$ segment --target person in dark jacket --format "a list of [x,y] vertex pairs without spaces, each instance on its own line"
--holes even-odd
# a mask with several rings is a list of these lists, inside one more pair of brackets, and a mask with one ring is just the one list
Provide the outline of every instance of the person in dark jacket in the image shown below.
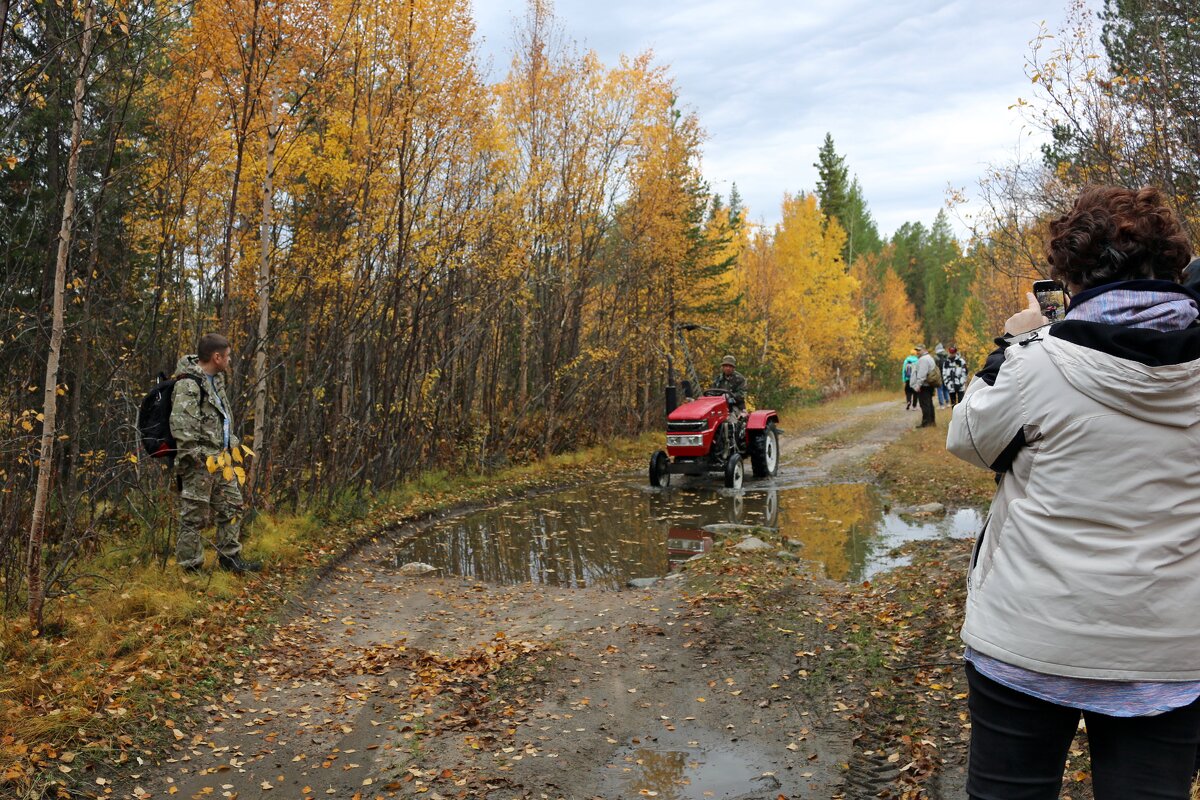
[[735,406],[740,412],[745,410],[745,399],[747,384],[746,378],[740,373],[735,370],[736,362],[733,356],[727,355],[722,359],[720,371],[713,381],[712,388],[724,390],[733,397]]

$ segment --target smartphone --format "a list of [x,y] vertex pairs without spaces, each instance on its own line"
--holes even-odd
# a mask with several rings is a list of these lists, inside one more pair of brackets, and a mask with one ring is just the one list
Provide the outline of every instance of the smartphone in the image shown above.
[[1033,292],[1041,309],[1042,315],[1052,322],[1064,319],[1066,311],[1066,295],[1064,287],[1059,281],[1049,280],[1041,280],[1033,282]]

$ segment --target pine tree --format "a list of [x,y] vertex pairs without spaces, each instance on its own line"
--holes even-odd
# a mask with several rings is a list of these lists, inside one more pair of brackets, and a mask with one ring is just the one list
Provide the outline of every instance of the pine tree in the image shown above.
[[848,234],[845,258],[846,264],[852,264],[857,257],[864,254],[878,254],[882,249],[883,243],[868,207],[857,176],[851,182],[845,207],[838,219]]
[[745,209],[743,200],[735,182],[731,187],[729,199],[729,211],[730,217],[740,219]]
[[818,179],[816,185],[816,194],[820,208],[827,218],[835,218],[841,221],[848,206],[850,187],[849,176],[844,157],[837,154],[831,134],[827,133],[818,154],[818,161],[812,165],[818,170]]
[[814,167],[818,169],[817,196],[822,213],[829,219],[836,219],[846,233],[847,240],[842,252],[842,259],[848,270],[857,255],[880,252],[883,245],[876,225],[871,215],[857,177],[850,179],[844,156],[837,155],[831,135],[827,133]]

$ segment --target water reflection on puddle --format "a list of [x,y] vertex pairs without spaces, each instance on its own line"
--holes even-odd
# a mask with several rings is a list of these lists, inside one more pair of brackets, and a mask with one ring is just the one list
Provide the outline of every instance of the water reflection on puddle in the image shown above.
[[619,750],[605,769],[604,783],[624,797],[654,796],[664,800],[717,800],[724,798],[742,796],[753,790],[767,790],[779,784],[763,776],[753,762],[754,754],[736,750],[731,746],[704,748],[692,741],[686,749],[663,749],[634,745]]
[[943,517],[909,518],[885,512],[878,492],[868,484],[835,484],[782,492],[779,512],[781,534],[804,542],[803,556],[822,565],[827,577],[841,581],[862,581],[881,571],[906,563],[905,557],[889,554],[896,546],[912,541],[946,538],[971,538],[980,530],[982,519],[977,509],[959,509]]
[[534,582],[552,585],[622,587],[630,578],[663,576],[670,571],[667,539],[674,539],[682,559],[684,549],[702,552],[711,546],[712,536],[699,530],[702,526],[719,523],[774,525],[779,496],[776,492],[746,492],[735,495],[712,489],[654,491],[626,483],[610,482],[500,505],[436,525],[397,554],[397,562],[422,561],[458,574],[504,584]]
[[[981,526],[978,512],[968,508],[941,518],[909,520],[884,512],[879,494],[867,484],[846,484],[786,489],[755,487],[736,494],[704,486],[655,491],[628,482],[611,482],[510,502],[438,524],[395,553],[396,564],[421,560],[452,573],[504,584],[532,582],[552,585],[622,587],[629,579],[663,576],[689,557],[710,551],[716,537],[704,527],[734,524],[778,528],[778,534],[803,543],[798,555],[820,564],[829,578],[856,582],[903,562],[887,553],[899,544],[912,540],[973,536]],[[763,538],[779,541],[774,533]]]

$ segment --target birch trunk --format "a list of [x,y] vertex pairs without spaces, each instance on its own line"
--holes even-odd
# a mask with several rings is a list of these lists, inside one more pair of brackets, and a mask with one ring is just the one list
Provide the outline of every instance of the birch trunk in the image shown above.
[[75,210],[79,151],[81,147],[86,74],[93,44],[94,2],[86,0],[81,45],[74,91],[71,142],[66,177],[66,188],[58,243],[54,283],[51,333],[45,373],[43,408],[43,421],[37,479],[27,555],[28,606],[31,629],[37,630],[41,625],[45,594],[41,570],[46,517],[53,466],[53,454],[56,435],[57,385],[64,326],[64,299],[67,269]]
[[257,455],[251,461],[248,483],[251,496],[257,492],[260,474],[260,465],[266,457],[266,411],[268,370],[267,345],[269,330],[271,266],[270,257],[273,205],[273,181],[275,165],[275,153],[279,128],[277,111],[278,93],[273,93],[271,97],[265,159],[265,170],[262,199],[262,215],[260,237],[260,257],[258,287],[259,316],[257,332],[255,366],[254,372],[255,402],[253,441]]

